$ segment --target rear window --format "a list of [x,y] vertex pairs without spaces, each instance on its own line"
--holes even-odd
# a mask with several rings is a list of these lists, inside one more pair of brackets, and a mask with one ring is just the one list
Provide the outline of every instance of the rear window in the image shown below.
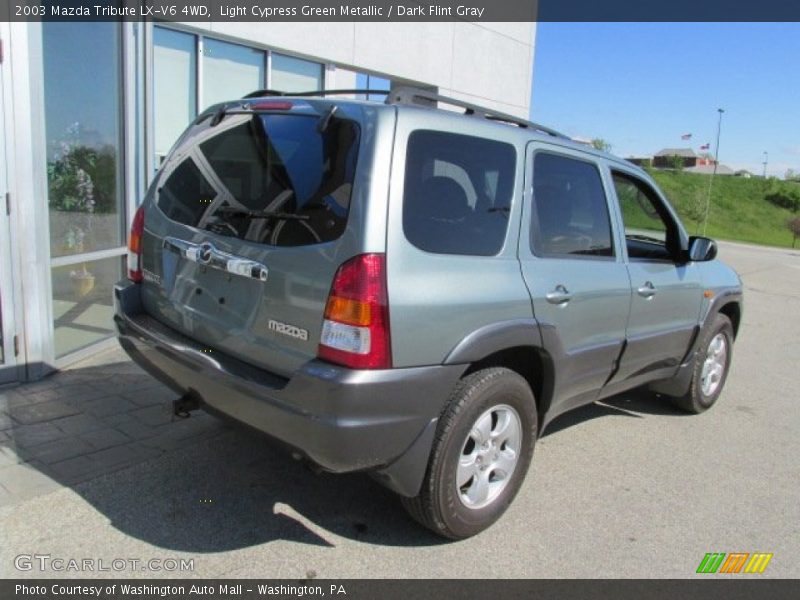
[[403,227],[406,238],[419,249],[434,253],[492,256],[501,250],[506,235],[513,192],[516,153],[512,145],[482,138],[435,131],[417,130],[410,135],[407,149],[403,215]]
[[318,131],[318,117],[278,114],[232,115],[217,125],[185,138],[183,144],[176,150],[182,158],[176,165],[165,164],[164,184],[158,188],[158,206],[169,218],[184,224],[224,235],[275,246],[296,246],[329,242],[341,236],[347,224],[359,141],[359,127],[354,121],[332,118],[323,132]]

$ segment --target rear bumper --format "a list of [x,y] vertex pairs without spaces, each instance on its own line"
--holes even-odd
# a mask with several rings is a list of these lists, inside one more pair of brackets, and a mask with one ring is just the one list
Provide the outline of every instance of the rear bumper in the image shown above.
[[149,316],[142,310],[138,285],[121,281],[114,289],[115,321],[120,343],[133,360],[155,377],[181,394],[192,393],[208,411],[227,416],[258,430],[291,447],[325,470],[333,472],[346,472],[364,470],[378,471],[384,483],[404,495],[416,495],[426,467],[437,419],[451,390],[465,369],[465,365],[454,365],[382,370],[351,370],[316,360],[306,363],[287,380],[233,358],[207,349]]

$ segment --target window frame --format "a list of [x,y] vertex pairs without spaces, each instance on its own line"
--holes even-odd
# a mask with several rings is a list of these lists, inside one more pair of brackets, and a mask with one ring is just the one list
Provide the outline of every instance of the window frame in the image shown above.
[[[527,238],[527,246],[531,255],[541,259],[582,260],[612,262],[618,262],[622,256],[617,235],[617,227],[615,227],[614,208],[605,175],[605,165],[591,157],[583,154],[567,152],[558,147],[550,148],[538,146],[533,146],[533,150],[529,152],[526,167],[530,174],[529,180],[526,180],[526,195],[529,196],[527,203],[530,211],[527,220],[528,231]],[[539,233],[538,212],[536,208],[536,201],[534,188],[535,182],[535,165],[536,157],[540,154],[547,154],[586,163],[594,167],[598,174],[605,199],[605,205],[609,228],[609,238],[612,252],[611,256],[601,256],[585,254],[559,253],[547,253],[539,252],[534,244],[534,234]]]
[[[680,264],[684,262],[681,255],[688,246],[688,237],[681,223],[674,210],[656,186],[640,175],[616,164],[608,164],[608,175],[616,206],[615,206],[618,216],[619,236],[624,246],[625,258],[627,262],[671,264]],[[640,187],[640,191],[650,198],[656,211],[667,226],[667,238],[670,226],[674,228],[674,232],[679,248],[670,258],[648,257],[631,257],[628,251],[625,221],[620,200],[614,182],[615,175],[619,175]]]

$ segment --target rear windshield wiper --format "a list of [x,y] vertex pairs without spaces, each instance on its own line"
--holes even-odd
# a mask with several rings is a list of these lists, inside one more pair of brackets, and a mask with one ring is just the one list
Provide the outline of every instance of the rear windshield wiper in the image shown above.
[[217,213],[239,215],[254,218],[259,218],[285,220],[308,220],[310,216],[283,212],[258,211],[233,207],[222,207],[216,210]]

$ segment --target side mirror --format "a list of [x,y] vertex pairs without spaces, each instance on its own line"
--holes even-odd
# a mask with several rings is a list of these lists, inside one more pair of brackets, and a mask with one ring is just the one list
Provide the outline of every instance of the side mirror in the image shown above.
[[688,257],[690,261],[701,262],[713,260],[717,255],[717,245],[715,241],[709,238],[691,236],[689,242]]

